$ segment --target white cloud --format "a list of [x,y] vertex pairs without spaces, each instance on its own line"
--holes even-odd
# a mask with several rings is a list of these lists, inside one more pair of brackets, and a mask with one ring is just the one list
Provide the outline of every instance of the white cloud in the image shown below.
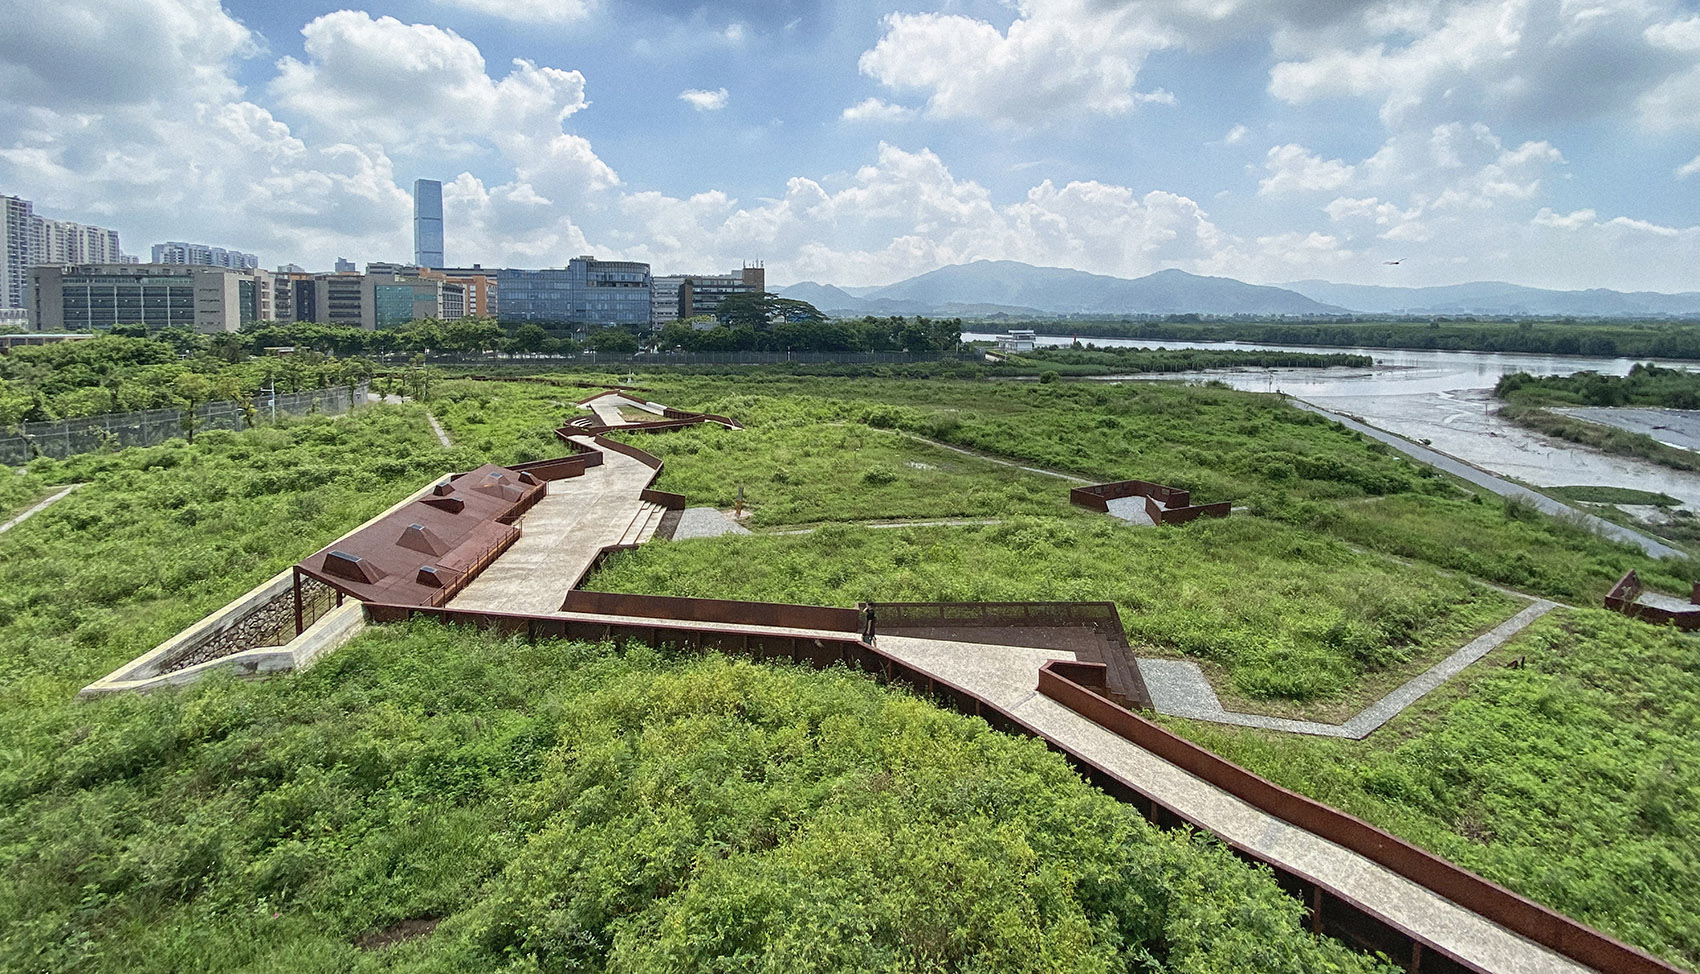
[[1675,176],[1679,179],[1684,179],[1700,173],[1700,156],[1696,156],[1695,158],[1680,166],[1675,171]]
[[1245,141],[1249,135],[1249,130],[1244,124],[1237,124],[1223,137],[1223,143],[1227,145],[1234,145],[1239,144]]
[[531,23],[569,23],[583,20],[601,6],[599,0],[435,0],[440,4],[464,9],[500,18]]
[[918,114],[914,109],[886,102],[876,97],[870,97],[857,104],[846,108],[841,113],[841,119],[847,121],[871,121],[888,122],[909,120],[915,118]]
[[1262,195],[1276,195],[1298,192],[1335,191],[1348,184],[1357,170],[1339,159],[1325,160],[1299,145],[1289,144],[1271,148],[1267,154],[1265,166],[1271,175],[1260,181],[1258,192]]
[[1073,115],[1125,115],[1144,101],[1172,102],[1167,92],[1142,93],[1135,90],[1138,73],[1150,52],[1170,46],[1175,40],[1134,5],[1107,6],[1094,0],[1018,0],[1018,17],[1005,32],[985,21],[952,13],[889,14],[884,21],[884,35],[859,61],[860,71],[892,89],[921,91],[927,95],[926,114],[938,118],[978,118],[1000,123],[1040,125]]
[[375,19],[362,12],[344,10],[318,17],[303,28],[308,62],[283,57],[268,90],[281,107],[308,121],[316,130],[334,138],[381,141],[395,151],[467,151],[470,139],[549,139],[560,132],[563,119],[587,106],[582,74],[516,59],[508,76],[498,82],[489,75],[479,48],[454,32],[426,24],[408,25],[388,16]]
[[254,34],[223,11],[218,0],[65,0],[46,7],[8,0],[0,9],[0,90],[8,102],[69,110],[85,110],[123,104],[142,104],[159,97],[229,96],[237,91],[229,72],[229,61],[259,52]]
[[1284,101],[1299,105],[1337,96],[1380,99],[1382,119],[1390,126],[1465,116],[1493,120],[1517,117],[1563,121],[1616,116],[1639,102],[1647,123],[1664,128],[1679,126],[1700,85],[1692,70],[1700,66],[1700,49],[1686,46],[1695,31],[1692,18],[1665,20],[1681,9],[1673,0],[1470,0],[1448,4],[1419,0],[1407,3],[1368,6],[1322,32],[1283,27],[1273,39],[1280,62],[1271,71],[1269,91]]
[[728,90],[723,87],[715,90],[687,89],[679,93],[678,98],[690,105],[698,111],[716,111],[725,108],[729,97]]
[[626,194],[620,202],[621,221],[630,227],[629,236],[614,240],[628,256],[650,260],[660,273],[735,265],[750,254],[766,254],[770,280],[816,279],[848,284],[889,282],[943,265],[982,259],[1007,259],[1077,267],[1099,273],[1134,276],[1177,265],[1201,271],[1218,269],[1220,260],[1233,254],[1233,242],[1214,226],[1198,204],[1182,196],[1087,181],[1058,185],[1044,180],[1016,203],[1000,204],[983,185],[955,177],[936,152],[909,151],[882,142],[873,163],[860,167],[844,186],[831,190],[809,177],[792,177],[781,197],[743,206],[719,193],[680,200],[653,193]]

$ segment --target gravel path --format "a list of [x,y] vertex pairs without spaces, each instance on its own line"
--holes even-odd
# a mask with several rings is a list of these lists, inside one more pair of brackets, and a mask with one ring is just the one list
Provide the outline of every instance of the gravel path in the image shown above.
[[14,517],[0,525],[0,534],[7,532],[68,495],[84,484],[73,484],[63,488],[43,499]]
[[1471,642],[1339,725],[1235,712],[1224,709],[1196,662],[1140,658],[1137,663],[1157,713],[1213,722],[1285,732],[1359,740],[1369,735],[1439,685],[1491,652],[1558,605],[1538,598],[1517,614]]

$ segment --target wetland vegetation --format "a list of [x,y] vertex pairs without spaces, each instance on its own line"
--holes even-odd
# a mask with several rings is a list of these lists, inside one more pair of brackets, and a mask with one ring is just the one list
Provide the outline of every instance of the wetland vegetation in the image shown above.
[[[1212,970],[1361,970],[1367,962],[1298,931],[1297,908],[1264,877],[1204,841],[1153,832],[1040,749],[857,678],[565,644],[528,646],[422,624],[370,633],[306,673],[256,684],[223,679],[152,696],[77,703],[75,690],[295,561],[443,471],[558,454],[550,429],[576,414],[576,386],[443,379],[430,392],[456,447],[438,446],[416,404],[31,465],[15,503],[75,480],[90,485],[0,540],[0,845],[12,880],[0,893],[5,969],[543,969],[736,963],[768,948],[798,968],[943,965]],[[756,536],[657,543],[608,562],[595,588],[846,604],[869,598],[1111,599],[1140,652],[1200,660],[1230,706],[1328,717],[1372,697],[1516,609],[1495,584],[1590,606],[1630,566],[1652,587],[1684,592],[1696,573],[1472,490],[1276,398],[1207,387],[670,374],[641,378],[649,399],[736,417],[749,429],[624,435],[668,460],[659,487],[728,509],[743,486]],[[1700,878],[1684,848],[1698,826],[1692,640],[1587,609],[1559,612],[1363,742],[1317,740],[1173,721],[1177,729],[1261,773],[1390,829],[1532,897],[1685,964],[1700,961]],[[1096,480],[1151,479],[1241,506],[1228,520],[1139,530],[1067,505],[1067,481],[989,458]],[[1003,523],[863,531],[864,520],[947,518]],[[915,902],[938,911],[939,925],[914,926]]]

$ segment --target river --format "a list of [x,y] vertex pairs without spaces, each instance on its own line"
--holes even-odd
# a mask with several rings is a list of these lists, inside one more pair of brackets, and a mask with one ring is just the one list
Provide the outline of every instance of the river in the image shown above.
[[[1605,485],[1661,492],[1681,500],[1686,508],[1700,510],[1700,475],[1672,470],[1639,460],[1611,456],[1528,431],[1494,415],[1498,403],[1491,393],[1501,374],[1522,371],[1541,376],[1586,371],[1623,376],[1639,359],[1457,351],[1408,350],[1094,338],[1088,340],[1099,347],[1180,348],[1223,350],[1273,350],[1319,353],[1341,352],[1371,356],[1375,364],[1368,368],[1328,368],[1230,369],[1137,376],[1142,379],[1185,381],[1218,380],[1247,391],[1281,392],[1331,411],[1348,414],[1494,473],[1537,486]],[[1070,345],[1071,337],[1039,336],[1041,346]],[[964,333],[963,340],[995,340],[995,334]],[[1658,362],[1676,368],[1692,368],[1694,363]]]

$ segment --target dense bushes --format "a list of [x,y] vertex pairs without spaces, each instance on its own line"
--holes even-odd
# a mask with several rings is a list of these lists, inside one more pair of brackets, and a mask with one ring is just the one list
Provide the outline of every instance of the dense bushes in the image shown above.
[[[1133,966],[1202,972],[1371,970],[1372,964],[1300,929],[1301,904],[1207,839],[1154,830],[1134,811],[1083,785],[1059,756],[845,673],[825,674],[715,659],[684,660],[558,643],[533,647],[422,624],[370,633],[305,674],[254,685],[219,679],[186,691],[54,709],[18,738],[29,759],[0,768],[0,844],[10,868],[0,894],[5,969],[551,970],[766,969],[787,970],[1126,970]],[[364,934],[406,919],[442,920],[429,937],[364,955],[353,943]]]

